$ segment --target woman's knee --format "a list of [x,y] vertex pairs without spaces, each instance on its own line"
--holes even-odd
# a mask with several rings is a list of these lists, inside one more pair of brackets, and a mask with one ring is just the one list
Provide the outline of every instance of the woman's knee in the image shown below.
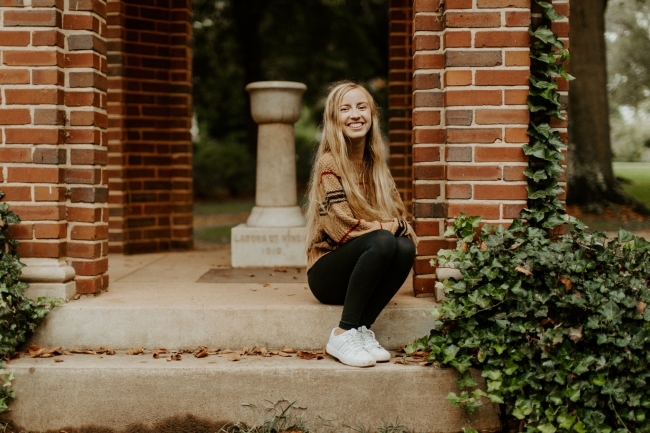
[[396,238],[391,232],[382,229],[374,231],[369,234],[370,238],[368,247],[373,248],[378,254],[386,255],[391,257],[394,255],[396,247]]
[[396,239],[395,254],[408,259],[413,262],[416,252],[416,248],[414,243],[411,239],[404,237],[400,237]]

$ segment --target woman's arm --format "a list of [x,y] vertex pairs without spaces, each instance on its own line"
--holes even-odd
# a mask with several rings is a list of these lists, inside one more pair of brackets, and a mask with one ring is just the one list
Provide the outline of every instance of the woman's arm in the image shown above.
[[353,239],[375,230],[384,229],[398,236],[406,236],[410,228],[406,221],[395,218],[388,222],[372,221],[356,218],[351,209],[331,157],[325,156],[318,161],[317,168],[320,174],[319,185],[324,201],[320,203],[320,209],[321,223],[324,229],[331,238],[339,244],[343,244]]

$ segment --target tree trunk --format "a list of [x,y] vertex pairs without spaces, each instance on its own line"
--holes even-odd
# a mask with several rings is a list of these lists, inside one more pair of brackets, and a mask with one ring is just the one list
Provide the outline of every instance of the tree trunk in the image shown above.
[[570,72],[577,79],[572,82],[569,94],[569,146],[567,203],[580,205],[588,211],[598,211],[608,203],[631,204],[631,200],[627,197],[618,184],[613,172],[610,136],[606,62],[605,25],[604,16],[607,0],[572,0],[570,22],[570,49],[571,53]]
[[[231,0],[234,20],[241,52],[246,84],[257,81],[265,80],[262,68],[262,61],[263,55],[260,34],[260,27],[266,8],[266,0]],[[250,113],[250,99],[248,94],[242,89],[246,103],[247,135],[247,143],[251,155],[255,156],[257,151],[257,125],[253,120]]]

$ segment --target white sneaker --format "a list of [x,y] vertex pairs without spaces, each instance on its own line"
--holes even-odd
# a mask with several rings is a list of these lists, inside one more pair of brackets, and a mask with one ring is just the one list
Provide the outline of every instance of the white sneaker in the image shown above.
[[363,344],[360,337],[360,333],[355,329],[351,329],[339,335],[334,335],[337,328],[333,328],[326,349],[327,353],[333,356],[344,364],[357,367],[367,367],[375,365],[375,358],[363,348]]
[[391,354],[379,344],[375,337],[374,332],[364,326],[358,328],[358,332],[361,337],[363,347],[366,351],[372,355],[376,362],[385,362],[391,360]]

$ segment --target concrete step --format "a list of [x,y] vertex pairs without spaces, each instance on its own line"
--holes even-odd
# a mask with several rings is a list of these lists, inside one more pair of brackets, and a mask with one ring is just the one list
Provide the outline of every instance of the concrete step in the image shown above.
[[14,374],[13,388],[17,396],[10,406],[9,417],[15,424],[28,431],[73,428],[92,425],[112,428],[118,431],[133,423],[155,424],[163,420],[190,414],[203,419],[215,421],[242,421],[252,424],[271,418],[262,408],[283,399],[305,408],[304,415],[311,426],[330,425],[320,430],[337,432],[352,431],[345,426],[374,428],[398,420],[416,431],[431,433],[456,432],[471,426],[482,431],[497,431],[499,426],[496,406],[488,405],[470,417],[444,400],[449,391],[455,390],[456,373],[447,369],[387,363],[364,369],[345,366],[328,357],[321,360],[305,360],[297,358],[245,356],[237,363],[217,355],[198,359],[189,354],[180,361],[168,361],[163,358],[155,359],[150,355],[130,356],[119,352],[113,356],[75,355],[44,359],[23,357],[10,362],[7,369]]
[[[306,283],[206,283],[197,281],[210,269],[228,265],[227,260],[216,252],[195,251],[187,253],[172,253],[141,256],[111,256],[109,269],[112,280],[108,292],[96,297],[87,297],[59,306],[47,316],[30,343],[44,347],[125,349],[138,346],[149,348],[190,349],[202,346],[233,349],[255,345],[272,349],[281,349],[288,346],[304,349],[320,349],[324,347],[331,329],[339,323],[342,307],[321,305],[309,291]],[[391,350],[429,333],[433,322],[429,312],[434,303],[432,298],[415,298],[412,293],[411,282],[407,282],[381,315],[373,328],[380,342]]]

